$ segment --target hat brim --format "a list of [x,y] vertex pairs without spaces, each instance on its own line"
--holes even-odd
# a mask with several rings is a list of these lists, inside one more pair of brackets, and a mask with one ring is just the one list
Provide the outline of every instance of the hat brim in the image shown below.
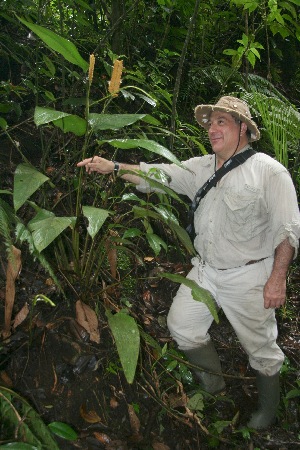
[[260,139],[260,132],[257,127],[256,123],[244,115],[232,109],[227,107],[223,107],[215,105],[198,105],[195,109],[195,117],[198,123],[208,131],[209,126],[209,122],[210,116],[213,111],[219,111],[223,112],[228,113],[237,118],[246,124],[251,133],[251,137],[249,138],[249,142],[253,142]]

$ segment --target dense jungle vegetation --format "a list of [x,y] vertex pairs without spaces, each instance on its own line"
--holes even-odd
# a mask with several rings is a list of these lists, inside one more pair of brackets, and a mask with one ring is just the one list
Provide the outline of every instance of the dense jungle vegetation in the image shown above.
[[[289,273],[287,305],[278,312],[279,342],[287,357],[282,372],[282,399],[277,423],[269,430],[259,433],[245,427],[245,420],[255,403],[254,377],[239,344],[222,314],[217,315],[212,301],[196,286],[192,286],[196,299],[207,302],[216,319],[212,332],[218,345],[228,386],[225,396],[216,398],[200,391],[191,374],[191,368],[170,338],[166,325],[166,315],[174,294],[188,269],[193,246],[185,230],[188,205],[184,199],[162,185],[160,194],[140,194],[116,176],[87,175],[76,167],[76,163],[86,157],[101,155],[109,159],[133,163],[141,161],[179,161],[210,152],[207,134],[196,125],[193,111],[197,104],[214,102],[222,95],[235,95],[247,101],[263,135],[254,148],[272,155],[289,169],[298,193],[300,189],[299,143],[300,139],[300,0],[147,0],[0,0],[0,332],[0,449],[143,449],[147,450],[190,449],[295,449],[300,447],[300,406],[299,261],[295,260]],[[152,185],[159,186],[162,176],[158,173]]]

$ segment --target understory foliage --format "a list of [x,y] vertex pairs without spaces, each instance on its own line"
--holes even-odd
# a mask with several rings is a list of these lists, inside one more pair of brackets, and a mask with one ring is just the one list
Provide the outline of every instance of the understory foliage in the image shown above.
[[[17,246],[40,263],[57,285],[63,301],[67,301],[70,292],[96,310],[109,325],[113,334],[127,381],[132,383],[136,374],[140,349],[146,338],[138,322],[131,316],[128,304],[119,304],[110,310],[106,305],[113,288],[137,270],[149,252],[155,257],[176,250],[184,260],[194,254],[193,246],[181,222],[187,211],[186,201],[161,184],[165,175],[157,171],[146,178],[150,185],[161,190],[155,194],[139,194],[114,176],[87,175],[84,170],[76,168],[76,162],[96,155],[132,163],[143,161],[165,161],[180,165],[180,161],[209,152],[207,136],[195,123],[192,110],[197,103],[213,102],[224,94],[239,96],[248,102],[262,133],[262,138],[257,147],[275,157],[290,170],[298,191],[300,184],[299,160],[300,116],[298,111],[300,82],[299,51],[299,1],[229,1],[187,2],[183,0],[131,1],[84,1],[2,0],[0,8],[0,162],[12,158],[13,179],[0,187],[0,235],[5,247],[8,260],[13,262],[13,247]],[[195,285],[191,286],[195,300],[206,302],[217,322],[218,318],[211,296]],[[12,404],[13,392],[0,392],[2,409]],[[163,274],[175,283],[188,283],[181,275]],[[197,410],[197,398],[189,408]],[[162,357],[167,350],[159,348]],[[188,27],[191,16],[195,21]],[[128,264],[121,267],[125,257]]]

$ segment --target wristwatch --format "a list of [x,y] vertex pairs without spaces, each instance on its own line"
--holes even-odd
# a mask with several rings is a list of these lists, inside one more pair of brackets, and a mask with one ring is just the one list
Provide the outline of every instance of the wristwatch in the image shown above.
[[113,160],[114,166],[113,172],[117,174],[119,170],[120,166],[120,164],[118,162],[114,161]]

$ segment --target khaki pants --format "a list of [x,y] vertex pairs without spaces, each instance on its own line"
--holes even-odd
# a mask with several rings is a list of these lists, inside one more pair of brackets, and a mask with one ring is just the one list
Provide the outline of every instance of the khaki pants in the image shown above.
[[[265,375],[270,376],[279,371],[284,359],[283,353],[276,343],[278,333],[274,309],[264,309],[263,288],[270,275],[273,264],[273,258],[269,258],[254,264],[232,269],[220,270],[213,268],[198,258],[192,258],[193,267],[187,277],[195,281],[202,287],[210,291],[216,302],[217,307],[222,308],[227,318],[231,324],[241,344],[248,355],[251,367]],[[188,287],[181,285],[174,299],[168,315],[168,326],[171,334],[181,350],[185,350],[200,347],[206,344],[210,339],[208,331],[214,319],[205,304],[194,300]]]

